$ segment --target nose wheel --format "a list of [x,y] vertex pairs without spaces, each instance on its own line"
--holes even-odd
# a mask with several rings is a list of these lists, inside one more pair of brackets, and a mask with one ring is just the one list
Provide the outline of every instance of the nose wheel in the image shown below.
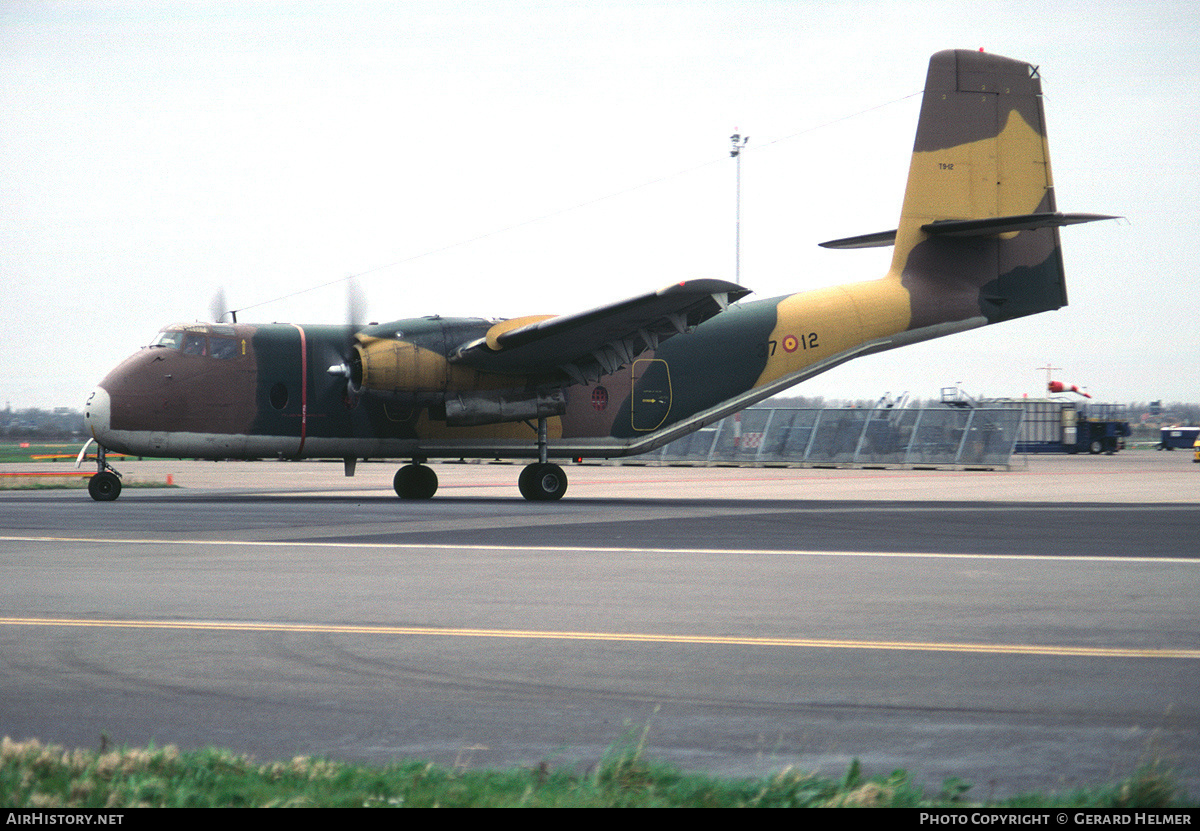
[[109,471],[101,471],[91,477],[88,482],[88,488],[89,494],[93,500],[102,502],[116,500],[119,496],[122,488],[121,481],[116,473]]
[[96,457],[98,472],[88,480],[88,488],[89,494],[93,500],[102,502],[115,500],[119,497],[122,487],[120,476],[106,461],[106,453],[104,447],[98,444]]

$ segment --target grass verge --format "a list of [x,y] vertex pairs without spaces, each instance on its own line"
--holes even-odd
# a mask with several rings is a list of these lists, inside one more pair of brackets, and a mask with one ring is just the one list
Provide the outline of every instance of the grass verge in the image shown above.
[[[260,807],[964,807],[978,805],[967,797],[970,786],[952,778],[936,793],[926,793],[901,770],[885,777],[864,777],[856,761],[841,779],[825,778],[789,769],[767,778],[738,780],[686,773],[643,758],[639,748],[614,751],[588,774],[546,764],[504,771],[447,769],[424,761],[401,761],[379,768],[300,756],[289,762],[257,763],[248,757],[213,748],[184,753],[174,747],[127,748],[103,752],[66,749],[32,740],[17,742],[5,737],[0,743],[0,803],[12,808]],[[1033,794],[985,803],[991,807],[1049,808],[1058,807],[1166,810],[1198,806],[1181,795],[1170,772],[1153,763],[1117,784],[1059,794]]]
[[17,442],[0,442],[0,463],[40,461],[44,459],[59,458],[65,461],[73,462],[79,450],[83,446],[82,441],[74,444],[64,443]]
[[[49,477],[41,478],[34,475],[8,479],[0,476],[0,490],[50,490],[73,489],[86,489],[88,485],[88,476],[53,478]],[[178,486],[165,480],[153,481],[138,481],[122,480],[122,488],[173,488]]]

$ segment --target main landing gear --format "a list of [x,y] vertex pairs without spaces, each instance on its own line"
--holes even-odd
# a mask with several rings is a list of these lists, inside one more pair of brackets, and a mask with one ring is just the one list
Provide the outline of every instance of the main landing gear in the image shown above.
[[567,478],[562,468],[556,464],[548,463],[535,463],[527,466],[522,470],[518,480],[518,486],[521,493],[524,498],[531,501],[551,501],[560,499],[567,490]]
[[[546,418],[538,418],[538,451],[539,461],[524,467],[518,479],[518,488],[524,498],[531,501],[552,501],[560,499],[567,491],[567,476],[561,467],[548,461],[548,447]],[[437,474],[424,463],[426,459],[418,457],[410,464],[400,468],[394,476],[393,485],[398,496],[403,499],[431,499],[439,488]],[[117,486],[119,493],[119,480]]]
[[394,488],[398,496],[403,499],[430,499],[435,494],[438,486],[438,481],[435,471],[423,464],[424,459],[414,459],[413,463],[398,470],[393,481]]
[[88,482],[88,488],[89,494],[93,500],[102,502],[115,500],[119,497],[122,487],[120,474],[106,462],[106,451],[102,445],[97,444],[97,452],[96,456],[98,472],[91,477]]
[[562,468],[557,465],[548,462],[547,422],[543,416],[538,421],[537,434],[539,462],[524,467],[518,479],[518,487],[523,497],[530,501],[554,501],[559,499],[565,494],[567,487],[567,478]]

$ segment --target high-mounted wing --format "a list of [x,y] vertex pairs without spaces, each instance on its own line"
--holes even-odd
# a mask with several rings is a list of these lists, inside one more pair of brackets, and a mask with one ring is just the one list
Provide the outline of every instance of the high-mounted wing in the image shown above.
[[463,345],[449,354],[449,361],[485,371],[509,374],[536,374],[559,370],[576,383],[587,383],[626,365],[645,350],[655,348],[665,339],[683,333],[725,310],[729,304],[752,292],[726,280],[702,279],[673,284],[657,291],[580,313],[558,316],[521,318],[499,322],[482,338]]

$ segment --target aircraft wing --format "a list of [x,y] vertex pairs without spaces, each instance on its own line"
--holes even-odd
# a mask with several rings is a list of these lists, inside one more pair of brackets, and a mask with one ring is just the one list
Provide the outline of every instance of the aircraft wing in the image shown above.
[[752,292],[726,280],[702,279],[673,284],[660,290],[576,314],[519,318],[499,322],[480,339],[461,345],[448,356],[450,361],[485,371],[509,374],[532,374],[560,370],[579,384],[624,367],[645,350],[655,348],[664,340],[682,333],[725,310],[729,304]]

